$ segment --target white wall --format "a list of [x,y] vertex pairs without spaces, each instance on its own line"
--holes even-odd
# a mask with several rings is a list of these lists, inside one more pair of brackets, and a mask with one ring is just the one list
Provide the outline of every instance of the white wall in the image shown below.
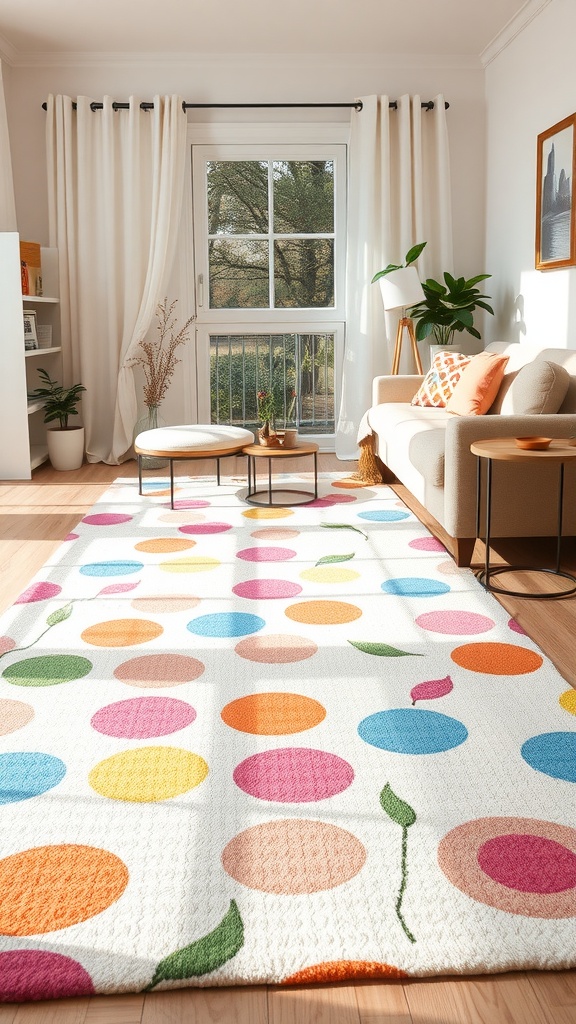
[[[186,100],[196,102],[315,102],[350,101],[361,95],[384,93],[394,98],[403,93],[419,93],[425,100],[442,91],[450,105],[449,117],[455,237],[455,270],[467,276],[482,271],[484,264],[485,153],[484,74],[479,62],[471,58],[423,60],[398,56],[384,64],[375,58],[276,55],[272,58],[253,56],[241,58],[223,55],[190,63],[177,60],[169,64],[136,60],[122,66],[109,60],[94,66],[13,66],[5,85],[14,169],[19,232],[23,237],[48,244],[44,138],[45,115],[40,106],[49,93],[83,94],[99,101],[105,93],[122,102],[132,94],[150,100],[154,93],[178,93]],[[188,112],[189,120],[277,120],[281,118],[304,121],[307,111],[229,111]],[[311,112],[308,118],[348,120],[348,110]]]
[[576,110],[576,82],[574,74],[574,40],[576,36],[576,5],[573,0],[552,0],[541,12],[486,68],[487,124],[487,224],[486,265],[493,278],[489,283],[498,313],[485,331],[488,340],[524,341],[558,347],[576,348],[576,269],[535,271],[535,225],[537,136]]

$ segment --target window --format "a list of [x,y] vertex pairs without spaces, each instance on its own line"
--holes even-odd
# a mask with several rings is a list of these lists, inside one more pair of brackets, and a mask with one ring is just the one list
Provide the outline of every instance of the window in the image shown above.
[[283,424],[290,422],[310,438],[334,435],[336,379],[343,338],[345,179],[345,146],[276,144],[265,146],[195,146],[193,150],[194,223],[200,382],[210,382],[210,389],[199,387],[199,417],[254,428],[257,424],[256,391],[266,389],[275,390]]

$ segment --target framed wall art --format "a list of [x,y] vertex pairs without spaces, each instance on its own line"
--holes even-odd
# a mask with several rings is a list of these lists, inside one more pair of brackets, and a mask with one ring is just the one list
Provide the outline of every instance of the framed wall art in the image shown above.
[[24,335],[25,351],[30,351],[38,349],[39,345],[38,344],[36,320],[36,312],[34,311],[25,310],[23,315],[24,329]]
[[576,212],[574,190],[574,183],[576,172],[576,114],[573,114],[538,135],[537,150],[536,242],[536,252],[535,267],[540,270],[576,266]]

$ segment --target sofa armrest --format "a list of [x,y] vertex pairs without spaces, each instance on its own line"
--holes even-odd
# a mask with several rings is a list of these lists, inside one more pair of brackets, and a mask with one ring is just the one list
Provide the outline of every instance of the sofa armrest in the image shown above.
[[410,402],[418,390],[424,379],[424,375],[384,375],[373,378],[372,387],[372,405],[374,406],[388,402]]
[[576,434],[576,414],[530,415],[497,415],[451,417],[446,427],[444,494],[444,526],[451,535],[457,537],[472,536],[475,531],[477,469],[477,457],[470,452],[470,445],[476,441],[500,437],[544,436],[555,438],[565,438]]

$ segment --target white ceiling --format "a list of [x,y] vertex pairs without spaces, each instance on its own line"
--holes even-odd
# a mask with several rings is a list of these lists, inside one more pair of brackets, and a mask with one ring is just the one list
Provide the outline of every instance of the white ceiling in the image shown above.
[[550,0],[0,0],[0,51],[12,63],[39,62],[45,56],[60,54],[68,60],[75,54],[89,60],[90,55],[185,54],[382,54],[443,55],[447,57],[478,57],[504,29],[511,35]]

